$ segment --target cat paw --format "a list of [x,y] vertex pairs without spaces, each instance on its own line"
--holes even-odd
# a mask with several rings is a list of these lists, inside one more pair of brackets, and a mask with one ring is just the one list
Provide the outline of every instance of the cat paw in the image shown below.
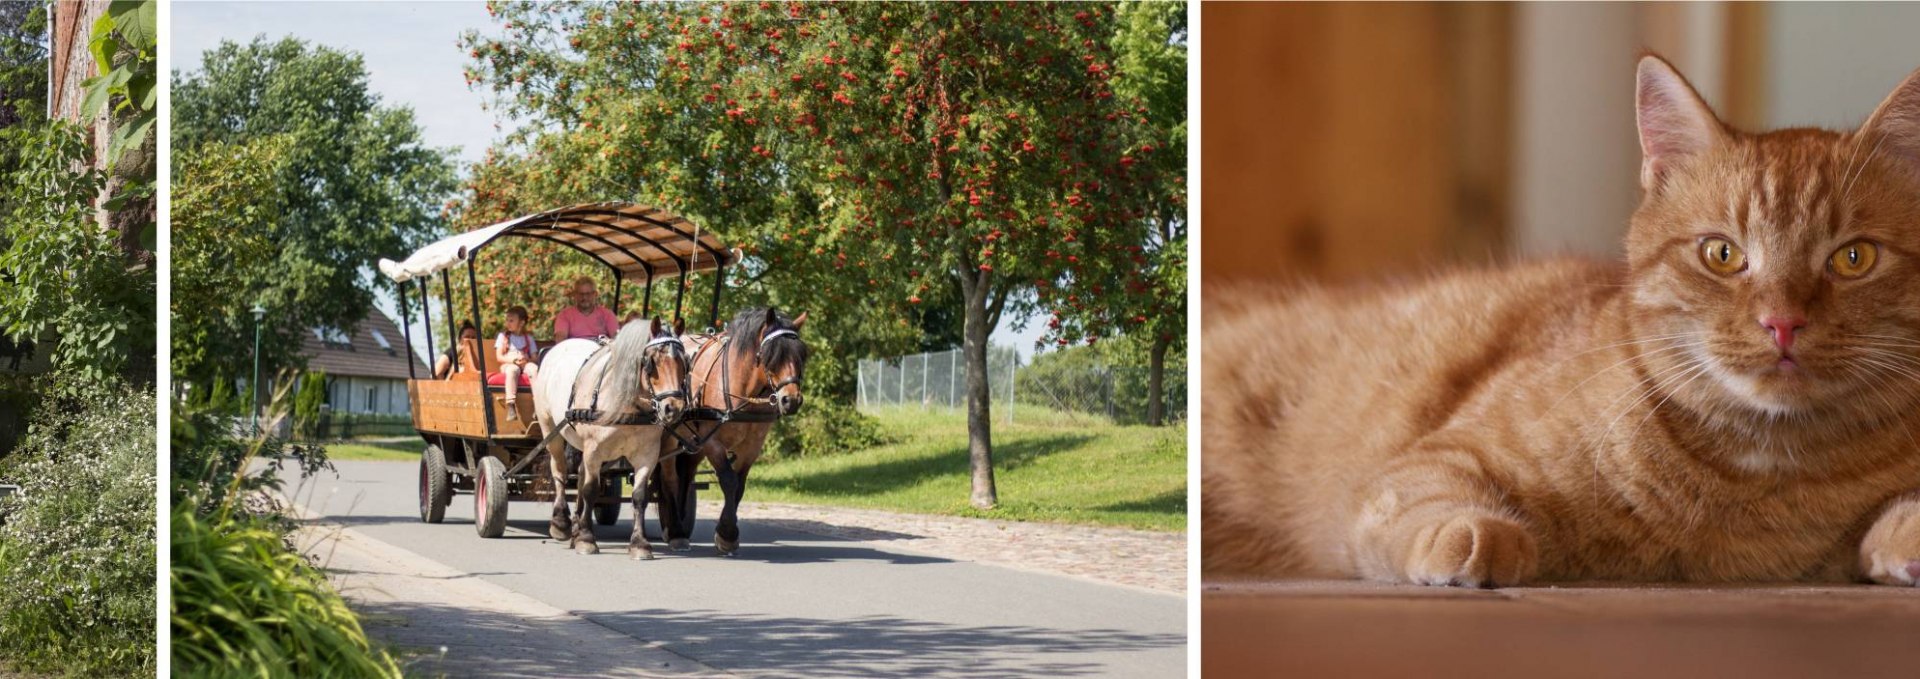
[[1920,502],[1909,502],[1896,505],[1878,520],[1863,540],[1860,553],[1862,573],[1870,580],[1878,584],[1908,587],[1920,586]]
[[1410,581],[1425,585],[1489,588],[1516,585],[1534,576],[1538,565],[1537,545],[1533,536],[1519,522],[1492,516],[1457,517],[1423,533],[1415,544],[1408,572]]

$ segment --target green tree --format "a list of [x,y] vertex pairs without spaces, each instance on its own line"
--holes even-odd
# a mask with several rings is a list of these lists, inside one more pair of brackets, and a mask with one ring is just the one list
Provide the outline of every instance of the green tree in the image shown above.
[[[1119,6],[1119,29],[1114,38],[1117,69],[1130,76],[1116,81],[1115,88],[1123,97],[1144,103],[1147,111],[1143,124],[1132,129],[1140,138],[1134,169],[1138,178],[1132,198],[1139,202],[1137,213],[1147,222],[1147,239],[1135,246],[1132,260],[1141,270],[1140,278],[1112,288],[1116,295],[1102,303],[1114,310],[1128,334],[1148,338],[1147,424],[1159,427],[1165,420],[1168,351],[1183,351],[1186,336],[1187,256],[1185,171],[1187,167],[1187,15],[1184,3],[1130,2]],[[1098,334],[1077,328],[1062,334]]]
[[46,106],[47,48],[45,43],[46,5],[35,2],[0,2],[0,128],[10,127],[22,122],[43,119]]
[[988,336],[1003,314],[1051,310],[1086,327],[1115,328],[1120,319],[1106,304],[1112,288],[1143,280],[1132,249],[1145,240],[1145,218],[1133,194],[1147,104],[1117,93],[1115,5],[1040,3],[1008,5],[762,3],[552,5],[490,4],[506,32],[500,39],[465,36],[475,64],[468,78],[499,94],[505,113],[531,118],[529,151],[552,167],[577,168],[560,181],[580,192],[628,191],[637,200],[672,206],[730,229],[764,271],[784,278],[799,304],[821,309],[820,319],[846,312],[910,328],[913,308],[941,291],[959,300],[967,372],[972,504],[986,508],[998,500],[993,481],[986,357]]
[[[188,238],[223,238],[243,232],[258,233],[277,249],[272,260],[252,270],[215,306],[180,311],[215,317],[187,321],[196,327],[226,329],[190,339],[193,356],[249,356],[252,334],[249,310],[257,302],[269,310],[261,355],[266,371],[296,366],[301,334],[316,325],[351,329],[373,305],[373,262],[445,234],[439,208],[456,186],[448,151],[426,147],[410,109],[383,104],[368,88],[366,68],[357,55],[290,39],[270,42],[262,39],[246,44],[227,42],[204,54],[200,70],[174,76],[172,130],[175,155],[202,153],[211,143],[241,147],[273,136],[286,139],[273,168],[272,209],[225,217],[209,214]],[[175,247],[203,247],[176,237]]]
[[237,304],[236,292],[249,290],[256,281],[272,277],[278,254],[265,229],[238,229],[233,225],[268,223],[284,214],[282,192],[278,182],[293,140],[287,135],[273,135],[235,144],[212,142],[174,152],[172,160],[174,182],[170,228],[172,239],[172,373],[181,383],[202,383],[233,375],[236,369],[235,357],[250,357],[254,319]]

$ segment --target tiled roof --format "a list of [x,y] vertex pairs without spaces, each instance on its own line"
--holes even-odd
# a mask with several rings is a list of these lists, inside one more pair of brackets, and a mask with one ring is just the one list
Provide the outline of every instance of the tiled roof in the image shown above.
[[[330,376],[349,376],[405,379],[409,377],[407,360],[415,360],[419,375],[425,375],[431,367],[418,362],[398,325],[384,313],[371,308],[366,318],[359,323],[350,338],[337,330],[323,329],[317,334],[312,328],[304,333],[301,353],[307,360],[307,369],[323,371]],[[327,335],[329,341],[322,341],[321,334]]]

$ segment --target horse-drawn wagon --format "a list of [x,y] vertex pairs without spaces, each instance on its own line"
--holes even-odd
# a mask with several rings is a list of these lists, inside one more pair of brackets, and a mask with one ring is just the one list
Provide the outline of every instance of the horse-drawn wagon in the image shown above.
[[[402,317],[418,305],[429,345],[434,347],[431,280],[439,277],[449,348],[466,341],[474,367],[450,361],[448,376],[412,374],[408,386],[413,425],[426,444],[419,465],[419,511],[422,521],[438,524],[456,492],[473,494],[477,531],[483,538],[503,535],[510,500],[548,501],[554,503],[553,537],[593,547],[592,523],[611,525],[619,520],[623,483],[634,488],[634,554],[650,556],[641,533],[645,503],[658,501],[661,532],[676,550],[685,549],[694,524],[695,496],[709,484],[693,479],[700,458],[709,459],[728,499],[715,543],[727,554],[738,546],[733,517],[751,459],[738,466],[729,430],[748,426],[746,452],[756,457],[770,422],[799,408],[799,376],[806,351],[796,333],[805,316],[791,321],[769,310],[754,310],[728,328],[734,334],[754,332],[752,347],[723,331],[683,337],[685,297],[693,273],[710,272],[713,291],[708,320],[717,329],[725,269],[739,258],[714,235],[665,210],[627,203],[595,203],[550,210],[458,234],[421,248],[403,261],[381,260],[380,270],[399,285]],[[477,329],[482,318],[475,261],[480,251],[506,237],[558,243],[607,266],[614,280],[612,309],[618,311],[624,281],[642,284],[641,320],[622,328],[616,340],[572,340],[549,347],[529,399],[517,399],[510,414],[505,386],[489,353],[475,340],[460,340],[452,274],[464,264],[469,298],[466,313]],[[674,280],[672,326],[652,320],[653,283]],[[572,517],[562,512],[570,492],[579,509]],[[408,343],[412,342],[412,324],[404,323]]]

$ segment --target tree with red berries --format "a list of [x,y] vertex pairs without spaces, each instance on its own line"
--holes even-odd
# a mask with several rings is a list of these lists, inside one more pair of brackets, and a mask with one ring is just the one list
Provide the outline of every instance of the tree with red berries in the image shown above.
[[1089,338],[1141,324],[1118,303],[1141,297],[1114,293],[1165,284],[1140,262],[1157,217],[1143,193],[1163,194],[1178,175],[1140,169],[1169,146],[1146,98],[1121,86],[1128,81],[1115,42],[1121,27],[1115,4],[997,3],[993,4],[766,3],[489,4],[506,33],[499,38],[465,37],[474,62],[469,81],[498,93],[505,113],[534,121],[519,138],[584,192],[631,191],[623,197],[673,207],[709,224],[724,224],[731,239],[749,249],[748,269],[804,280],[816,316],[905,312],[937,295],[957,297],[962,309],[974,507],[991,507],[998,501],[993,479],[986,356],[989,335],[1004,313],[1054,312],[1056,336],[1075,330]]

